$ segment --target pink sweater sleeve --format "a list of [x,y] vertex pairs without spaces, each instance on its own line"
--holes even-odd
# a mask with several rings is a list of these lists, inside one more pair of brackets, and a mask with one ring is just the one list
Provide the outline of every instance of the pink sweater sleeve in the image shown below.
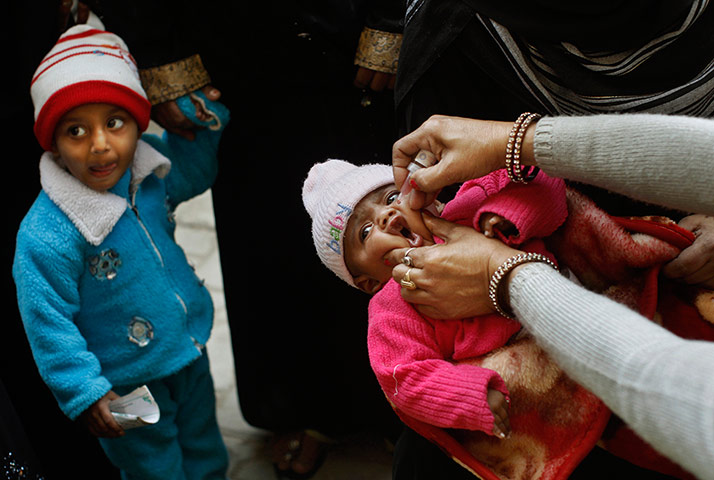
[[511,245],[520,245],[531,239],[547,237],[563,224],[567,216],[567,206],[564,180],[548,177],[542,170],[533,181],[527,184],[514,183],[509,180],[505,170],[498,170],[484,177],[464,183],[455,198],[447,204],[442,215],[446,219],[463,223],[470,221],[473,227],[480,231],[479,221],[482,214],[488,212],[499,215],[514,224],[519,231],[519,235],[501,239]]
[[484,431],[491,434],[495,422],[487,402],[487,390],[492,388],[508,394],[505,384],[499,375],[494,371],[467,364],[455,364],[445,360],[436,342],[432,325],[400,297],[400,286],[392,280],[372,298],[369,308],[368,346],[371,365],[388,400],[401,412],[421,421],[443,428],[455,428]]

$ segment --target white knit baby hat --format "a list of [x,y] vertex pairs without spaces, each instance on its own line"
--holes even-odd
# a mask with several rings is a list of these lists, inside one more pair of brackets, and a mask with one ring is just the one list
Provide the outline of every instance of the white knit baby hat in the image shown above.
[[30,90],[34,106],[35,122],[34,130],[40,144],[46,150],[51,150],[55,126],[64,114],[77,106],[89,103],[106,103],[118,106],[128,111],[136,121],[141,132],[148,128],[151,106],[142,87],[136,63],[123,40],[115,34],[86,25],[77,25],[67,30],[41,62],[33,77]]
[[322,262],[339,277],[352,286],[356,286],[344,260],[344,233],[350,216],[358,202],[375,189],[394,182],[391,166],[376,164],[358,166],[342,160],[331,159],[322,163],[315,164],[310,170],[303,185],[302,196],[305,207],[312,219],[312,236],[317,253]]

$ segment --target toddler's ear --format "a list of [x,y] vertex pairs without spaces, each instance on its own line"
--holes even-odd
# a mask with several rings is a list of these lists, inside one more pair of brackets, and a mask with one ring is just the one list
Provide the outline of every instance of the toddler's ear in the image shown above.
[[361,290],[371,295],[375,293],[380,290],[383,285],[383,283],[376,279],[365,274],[363,274],[354,278],[355,285]]

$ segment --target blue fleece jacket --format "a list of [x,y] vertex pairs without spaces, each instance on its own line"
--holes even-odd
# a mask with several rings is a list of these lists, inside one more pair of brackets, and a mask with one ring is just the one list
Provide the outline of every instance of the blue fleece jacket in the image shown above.
[[[213,308],[210,296],[174,239],[173,211],[179,203],[203,192],[211,186],[217,173],[216,153],[221,132],[203,128],[193,143],[168,133],[162,138],[146,134],[139,141],[132,166],[110,191],[100,193],[90,189],[57,165],[48,151],[40,161],[42,191],[21,224],[18,234],[13,271],[21,314],[38,369],[66,415],[73,419],[104,395],[114,386],[139,384],[171,375],[198,358],[212,328]],[[223,114],[222,125],[228,121],[226,110]]]

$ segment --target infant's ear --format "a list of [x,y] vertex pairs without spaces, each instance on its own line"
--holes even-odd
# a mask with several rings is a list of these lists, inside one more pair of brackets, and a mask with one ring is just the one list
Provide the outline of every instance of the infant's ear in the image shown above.
[[383,283],[376,279],[365,274],[363,274],[354,278],[355,285],[361,290],[371,295],[375,293],[380,290],[383,285]]

